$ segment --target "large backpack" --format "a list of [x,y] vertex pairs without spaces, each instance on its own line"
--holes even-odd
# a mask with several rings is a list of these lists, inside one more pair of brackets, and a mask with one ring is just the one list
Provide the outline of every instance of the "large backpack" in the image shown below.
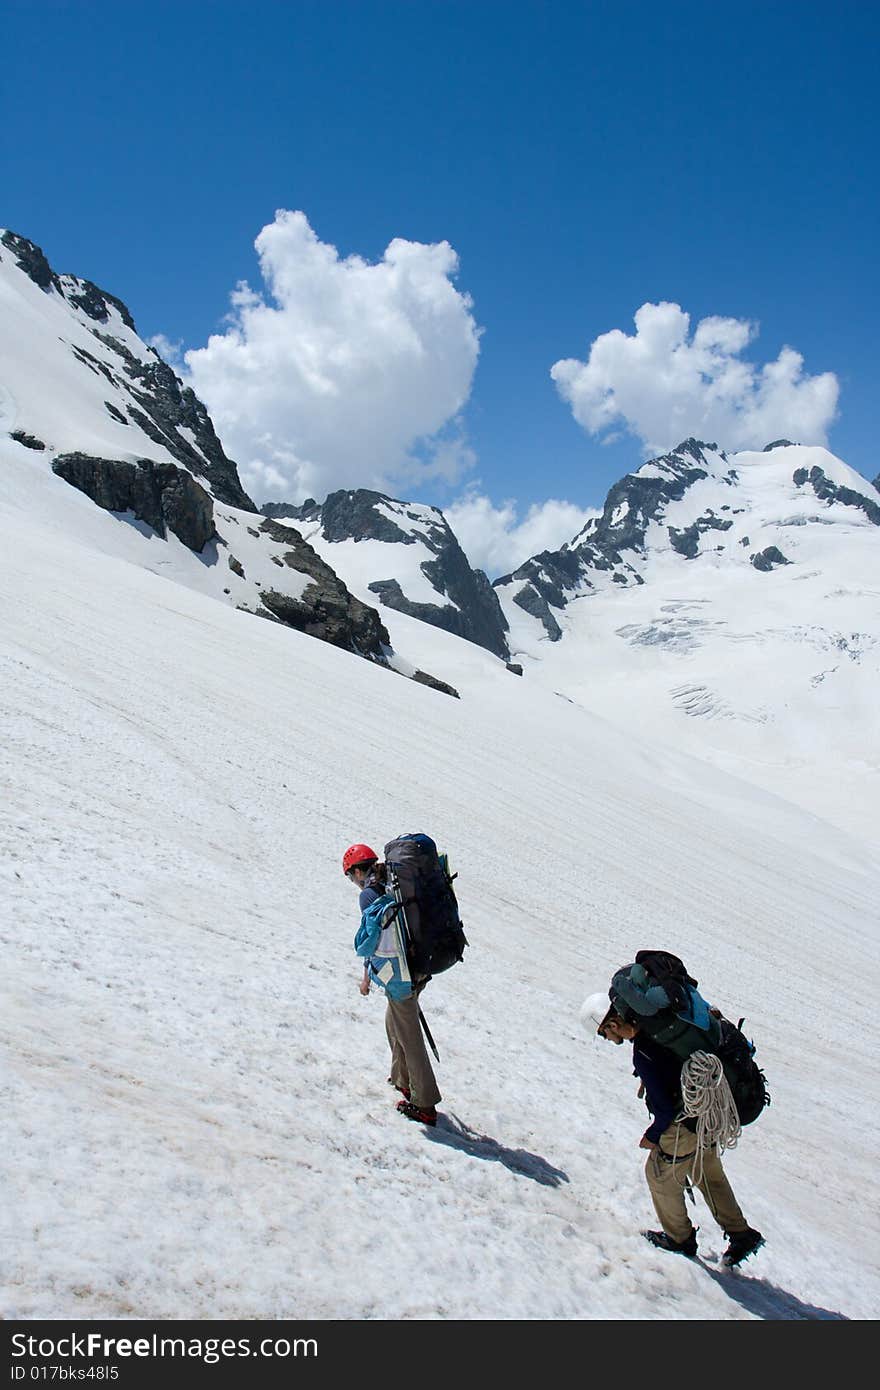
[[690,1001],[690,991],[697,989],[698,981],[688,973],[682,961],[670,952],[651,950],[643,950],[636,953],[635,962],[642,966],[651,980],[662,987],[666,994],[670,1005],[676,1012],[686,1010]]
[[712,1050],[720,1058],[736,1107],[741,1125],[745,1126],[753,1122],[771,1102],[764,1073],[754,1060],[755,1045],[741,1032],[742,1018],[737,1026],[722,1016],[718,1021],[720,1032],[720,1041]]
[[720,1058],[742,1126],[752,1123],[770,1102],[764,1074],[754,1060],[755,1047],[741,1031],[741,1025],[735,1025],[709,1006],[697,990],[697,981],[689,975],[680,959],[668,952],[639,951],[632,965],[622,968],[614,976],[609,994],[612,1004],[622,1017],[637,1022],[641,1030],[684,1061],[696,1051],[710,1052]]
[[437,846],[429,836],[420,833],[401,836],[386,844],[384,852],[388,875],[388,887],[401,905],[409,968],[414,978],[439,974],[461,960],[467,943],[460,918],[446,855],[438,855]]
[[673,1052],[683,1061],[696,1050],[714,1050],[720,1036],[718,1025],[706,1001],[697,990],[697,981],[689,975],[680,959],[667,951],[639,951],[633,963],[618,970],[613,977],[609,994],[612,1005],[624,1019],[636,1022],[642,1031]]

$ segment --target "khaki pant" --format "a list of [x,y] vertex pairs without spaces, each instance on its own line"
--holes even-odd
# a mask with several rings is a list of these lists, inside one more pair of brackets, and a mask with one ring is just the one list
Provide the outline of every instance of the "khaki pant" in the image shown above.
[[[652,1150],[646,1162],[645,1173],[657,1216],[665,1233],[677,1243],[682,1243],[690,1236],[694,1228],[687,1214],[685,1203],[685,1181],[690,1179],[694,1165],[696,1145],[696,1135],[682,1125],[674,1124],[661,1134],[659,1150]],[[701,1179],[697,1184],[715,1220],[728,1235],[747,1230],[748,1226],[723,1170],[717,1151],[713,1148],[704,1151]],[[677,1161],[670,1161],[674,1152]],[[670,1156],[663,1159],[661,1152]]]
[[412,1103],[420,1108],[434,1107],[441,1097],[427,1051],[419,1019],[419,1003],[417,993],[407,998],[400,1000],[387,999],[385,1022],[392,1058],[390,1080],[394,1086],[409,1089]]

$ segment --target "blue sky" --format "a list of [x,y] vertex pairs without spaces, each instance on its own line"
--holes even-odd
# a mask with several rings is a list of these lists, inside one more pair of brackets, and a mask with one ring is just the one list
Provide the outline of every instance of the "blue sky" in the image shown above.
[[[674,302],[696,323],[710,316],[760,323],[760,332],[738,355],[759,366],[793,346],[808,377],[834,372],[839,390],[838,417],[827,434],[833,450],[870,478],[880,470],[876,440],[877,8],[861,4],[505,3],[324,0],[320,3],[152,3],[148,6],[7,0],[0,151],[5,172],[0,222],[42,244],[55,268],[93,279],[128,302],[141,332],[200,350],[219,332],[237,280],[265,294],[253,242],[279,209],[302,210],[318,242],[378,265],[393,238],[427,244],[448,241],[459,259],[455,288],[473,299],[470,319],[482,329],[477,367],[452,371],[425,419],[464,395],[454,434],[459,476],[413,475],[410,494],[445,506],[468,486],[497,504],[515,497],[520,513],[552,496],[580,507],[600,504],[609,485],[644,456],[636,402],[615,427],[619,441],[606,445],[576,418],[549,375],[559,359],[587,360],[592,341],[614,329],[634,334],[633,315],[644,303]],[[468,353],[453,303],[438,353]],[[411,396],[429,388],[406,379],[400,389]],[[333,482],[333,459],[316,478]]]

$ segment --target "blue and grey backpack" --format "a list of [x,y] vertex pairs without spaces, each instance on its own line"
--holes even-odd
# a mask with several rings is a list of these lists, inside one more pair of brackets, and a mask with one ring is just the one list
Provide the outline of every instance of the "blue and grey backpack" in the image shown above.
[[608,996],[622,1018],[638,1023],[640,1029],[684,1061],[696,1051],[711,1052],[720,1058],[742,1126],[752,1123],[770,1102],[764,1074],[754,1061],[755,1045],[741,1031],[743,1019],[736,1026],[706,1002],[697,989],[698,981],[689,975],[680,959],[671,953],[659,951],[639,951],[634,962],[615,973]]

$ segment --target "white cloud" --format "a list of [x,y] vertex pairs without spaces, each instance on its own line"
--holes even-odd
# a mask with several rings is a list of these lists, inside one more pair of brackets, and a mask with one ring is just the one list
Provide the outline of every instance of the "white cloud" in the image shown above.
[[232,294],[228,328],[185,356],[191,385],[207,406],[227,453],[238,463],[244,485],[259,503],[270,498],[295,501],[346,485],[391,489],[396,478],[417,485],[421,478],[441,476],[455,482],[473,461],[456,421],[469,396],[480,346],[470,297],[454,288],[459,259],[447,241],[431,245],[394,239],[375,265],[355,256],[341,259],[335,247],[319,241],[303,212],[280,211],[255,240],[267,297],[242,282]]
[[762,447],[779,436],[809,444],[826,444],[828,430],[835,417],[840,384],[834,374],[804,375],[802,355],[786,346],[775,360],[761,366],[741,359],[741,354],[757,336],[758,326],[748,321],[714,316],[701,320],[691,336],[690,317],[676,303],[643,304],[636,314],[634,336],[615,329],[594,339],[586,363],[575,359],[559,360],[550,371],[561,397],[570,404],[576,420],[591,434],[604,436],[621,425],[640,438],[649,452],[663,452],[690,435],[730,450]]
[[183,365],[182,358],[182,350],[183,344],[181,340],[172,341],[163,334],[159,333],[148,339],[148,345],[155,349],[161,358],[176,371],[180,371]]
[[473,488],[443,510],[472,565],[482,569],[492,578],[512,571],[534,555],[544,550],[554,550],[572,539],[590,517],[600,515],[598,511],[580,508],[570,502],[553,499],[531,506],[523,519],[519,519],[517,503],[509,499],[496,507],[487,496]]

